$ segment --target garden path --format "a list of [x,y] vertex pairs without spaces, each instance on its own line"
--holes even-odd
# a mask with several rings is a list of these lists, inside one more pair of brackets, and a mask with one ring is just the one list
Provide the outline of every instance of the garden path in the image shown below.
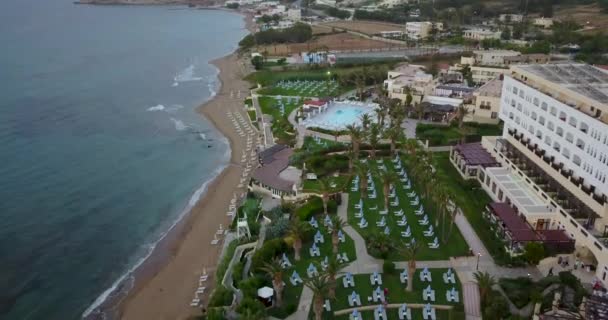
[[257,89],[251,91],[252,100],[252,104],[256,111],[256,117],[261,120],[261,124],[263,132],[264,138],[264,149],[269,147],[275,144],[274,139],[271,128],[272,124],[266,122],[263,116],[258,98]]

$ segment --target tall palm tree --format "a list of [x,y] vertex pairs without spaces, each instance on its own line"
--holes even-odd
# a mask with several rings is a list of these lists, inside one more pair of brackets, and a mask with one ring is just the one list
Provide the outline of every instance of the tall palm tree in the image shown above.
[[348,262],[339,261],[335,255],[329,255],[325,272],[328,277],[329,286],[328,291],[328,298],[333,299],[335,298],[335,293],[337,285],[337,281],[336,280],[337,276],[341,274],[341,270],[349,264]]
[[408,277],[409,277],[407,285],[406,290],[410,292],[413,290],[413,281],[416,270],[417,265],[416,264],[416,257],[420,248],[419,242],[414,242],[409,244],[409,247],[406,245],[402,251],[404,256],[407,261],[408,271]]
[[301,251],[303,239],[308,231],[308,224],[297,219],[293,219],[291,223],[288,230],[288,235],[292,238],[293,242],[293,247],[295,255],[295,260],[300,262],[301,257],[300,253]]
[[416,139],[409,138],[405,138],[402,142],[401,144],[404,149],[404,151],[408,154],[412,156],[412,158],[416,158],[416,154],[420,147],[416,140]]
[[414,106],[414,110],[418,118],[418,120],[422,120],[424,115],[425,107],[424,109],[424,104],[420,103],[416,103]]
[[363,131],[367,131],[372,121],[371,117],[368,113],[364,113],[360,118]]
[[391,237],[382,232],[374,232],[368,236],[366,243],[368,248],[373,248],[377,250],[382,254],[387,254],[394,248],[394,244]]
[[441,233],[444,244],[449,237],[446,237],[445,229],[446,225],[447,206],[449,195],[444,183],[439,180],[437,180],[434,184],[431,194],[431,198],[437,209],[437,216],[441,223]]
[[304,281],[304,285],[310,289],[313,293],[313,311],[315,315],[315,320],[321,320],[322,318],[323,307],[324,301],[328,295],[330,286],[328,274],[322,274],[315,277],[309,278]]
[[279,258],[274,258],[271,262],[267,262],[263,264],[262,270],[272,279],[272,283],[275,294],[276,302],[276,307],[280,308],[282,305],[283,299],[282,295],[283,291],[283,268],[281,267],[281,263]]
[[375,160],[376,158],[376,148],[379,142],[380,132],[380,126],[377,124],[372,124],[370,128],[368,137],[369,139],[369,143],[371,147],[371,158]]
[[456,113],[456,118],[458,122],[458,128],[462,128],[464,123],[464,118],[471,112],[462,104],[458,106],[455,111]]
[[339,237],[339,233],[343,228],[346,224],[341,218],[340,216],[336,215],[332,215],[331,218],[332,226],[331,230],[332,238],[332,242],[333,252],[334,254],[338,253]]
[[352,175],[353,167],[354,167],[355,153],[350,149],[345,152],[345,153],[348,158],[348,171],[349,175]]
[[367,175],[368,171],[368,165],[364,163],[360,163],[356,165],[356,171],[360,178],[360,186],[361,198],[367,198],[368,177]]
[[391,184],[395,182],[396,181],[396,177],[394,173],[386,171],[382,171],[381,177],[383,185],[383,191],[385,210],[389,210],[389,198],[390,188]]
[[360,128],[351,124],[351,125],[346,126],[346,128],[349,133],[352,145],[352,150],[354,154],[354,157],[355,161],[358,160],[359,154],[359,150],[362,137],[362,132]]
[[484,272],[478,271],[473,274],[473,275],[478,286],[480,297],[482,304],[485,302],[494,285],[496,284],[496,280],[488,272]]
[[324,213],[328,215],[328,204],[330,196],[330,192],[332,191],[331,185],[331,181],[326,177],[318,179],[319,185],[319,192],[320,192],[322,196],[321,197],[323,205]]
[[396,151],[396,141],[397,141],[402,137],[403,133],[402,128],[398,125],[393,124],[387,131],[386,129],[386,134],[388,138],[390,141],[390,149],[391,155],[394,155]]

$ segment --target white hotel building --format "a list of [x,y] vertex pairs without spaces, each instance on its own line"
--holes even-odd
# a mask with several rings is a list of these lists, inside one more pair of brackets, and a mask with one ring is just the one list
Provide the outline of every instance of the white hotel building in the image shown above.
[[498,163],[501,167],[466,166],[467,159],[455,149],[451,156],[452,161],[465,177],[478,179],[482,186],[495,202],[505,202],[540,235],[545,230],[562,230],[575,241],[575,254],[594,263],[596,277],[604,283],[608,284],[608,186],[608,72],[585,64],[537,64],[535,65],[512,65],[504,77],[499,118],[505,122],[502,137],[483,137],[482,146]]

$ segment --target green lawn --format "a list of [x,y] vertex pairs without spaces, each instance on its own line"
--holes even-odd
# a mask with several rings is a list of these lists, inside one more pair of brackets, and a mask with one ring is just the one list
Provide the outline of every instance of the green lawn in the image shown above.
[[[343,190],[347,187],[348,183],[350,180],[348,175],[340,175],[337,177],[331,177],[330,180],[336,184],[336,187],[331,189],[334,190]],[[303,187],[304,191],[309,192],[317,192],[319,189],[319,181],[317,180],[304,180],[303,185]]]
[[[458,318],[451,316],[449,311],[445,310],[436,310],[436,318],[442,320],[455,319],[453,320],[461,319],[465,318]],[[413,320],[423,320],[423,313],[422,309],[412,309],[411,314]],[[398,319],[398,309],[397,308],[393,309],[387,309],[387,319]],[[361,316],[360,319],[374,319],[374,311],[364,311],[360,312]],[[331,318],[338,320],[349,320],[350,313],[345,315],[338,316]]]
[[295,109],[301,105],[301,100],[297,104],[294,98],[289,103],[287,98],[282,98],[281,102],[283,103],[284,107],[284,114],[281,114],[280,105],[280,101],[272,97],[264,96],[260,96],[258,99],[262,113],[271,115],[275,119],[286,117]]
[[[432,275],[432,282],[422,282],[418,276],[423,269],[418,269],[414,277],[413,292],[406,291],[406,284],[400,282],[399,274],[403,270],[396,270],[395,274],[391,275],[382,274],[382,280],[381,291],[385,288],[389,289],[388,300],[388,304],[401,303],[426,303],[423,299],[422,294],[423,290],[430,284],[435,293],[436,301],[431,304],[448,305],[459,305],[456,303],[446,301],[446,291],[454,286],[458,292],[459,290],[460,300],[462,304],[462,292],[460,283],[455,275],[456,284],[444,284],[442,276],[448,269],[429,269]],[[377,286],[370,284],[370,274],[358,274],[353,276],[355,280],[355,287],[344,288],[340,279],[336,294],[337,299],[332,302],[332,310],[336,311],[350,308],[348,304],[348,297],[354,290],[360,295],[362,306],[377,305],[378,302],[368,301],[368,297],[372,297],[372,292]]]
[[[417,138],[423,141],[428,140],[430,146],[434,146],[453,145],[457,143],[461,140],[463,134],[457,125],[450,125],[450,126],[435,124],[418,124],[416,128],[416,134]],[[480,136],[491,136],[500,135],[502,132],[502,125],[471,123],[465,123],[464,128],[467,133],[466,141],[469,142],[480,141]]]
[[[441,229],[435,225],[435,212],[432,212],[432,202],[422,198],[419,186],[412,180],[412,190],[403,190],[403,183],[397,180],[395,187],[400,203],[398,207],[389,207],[389,214],[384,215],[390,231],[390,237],[397,243],[408,242],[413,238],[421,244],[417,259],[422,260],[446,260],[450,257],[467,255],[469,248],[457,227],[454,227],[450,237],[446,243],[442,243],[438,249],[430,249],[427,244],[431,243],[436,235],[441,243]],[[377,227],[375,223],[383,217],[378,212],[384,208],[383,186],[376,162],[369,160],[368,162],[376,188],[377,198],[364,200],[364,216],[368,223],[367,229],[360,229],[357,223],[361,220],[353,215],[360,210],[354,208],[355,204],[359,202],[361,196],[359,191],[350,191],[350,184],[347,188],[349,192],[349,206],[348,215],[349,224],[355,228],[363,237],[375,233],[380,233],[384,231],[384,227]],[[429,227],[419,225],[418,221],[423,216],[417,216],[414,212],[419,206],[410,206],[410,198],[406,195],[414,189],[419,196],[435,232],[435,236],[426,238],[423,233]],[[406,229],[397,225],[397,221],[401,220],[401,217],[396,217],[393,212],[403,209],[412,233],[411,238],[402,238],[400,233]],[[397,251],[392,250],[387,259],[400,261],[404,259]],[[384,163],[390,172],[397,174],[392,161],[384,158]],[[369,210],[375,206],[378,210]],[[446,234],[449,227],[446,223]]]
[[491,200],[484,190],[479,187],[475,182],[466,182],[460,175],[451,163],[449,159],[449,152],[441,153],[434,153],[434,159],[437,178],[441,180],[448,189],[449,193],[455,202],[462,210],[466,218],[491,254],[497,263],[501,263],[502,259],[506,256],[502,242],[489,227],[482,214],[485,207]]
[[332,140],[325,139],[319,138],[318,141],[314,138],[306,135],[301,149],[307,152],[315,152],[324,150],[330,148],[344,145],[343,143]]
[[342,91],[336,81],[318,80],[308,80],[304,81],[296,80],[290,80],[287,82],[278,82],[271,86],[262,89],[258,91],[259,94],[270,95],[296,96],[303,97],[321,97],[336,96]]
[[[302,248],[300,261],[295,261],[294,252],[287,255],[293,266],[285,271],[284,278],[285,285],[284,298],[285,305],[293,303],[297,306],[303,288],[303,284],[298,284],[297,286],[293,286],[290,281],[290,277],[295,269],[303,280],[307,277],[306,271],[310,263],[320,264],[326,256],[333,255],[332,247],[331,236],[326,227],[323,226],[323,214],[315,216],[319,225],[319,229],[324,236],[324,243],[317,244],[320,250],[321,257],[310,257],[309,249],[313,243],[312,237],[309,241],[304,242]],[[353,240],[345,233],[345,242],[339,244],[339,254],[345,253],[351,262],[356,259],[356,252]],[[283,314],[271,312],[276,316],[281,316]],[[313,236],[316,232],[316,228],[313,233]]]

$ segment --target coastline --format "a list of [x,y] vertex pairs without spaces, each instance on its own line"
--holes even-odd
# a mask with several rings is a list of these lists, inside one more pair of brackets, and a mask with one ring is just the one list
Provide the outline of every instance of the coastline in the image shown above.
[[[227,229],[231,220],[226,214],[227,209],[234,194],[240,196],[246,193],[246,188],[236,189],[243,171],[240,161],[240,155],[245,151],[245,141],[237,133],[231,121],[227,116],[228,111],[241,113],[246,120],[248,116],[243,107],[243,101],[249,94],[249,83],[243,80],[246,71],[235,51],[225,56],[209,62],[218,69],[218,91],[215,96],[196,108],[197,113],[207,118],[220,133],[227,139],[231,153],[229,161],[215,178],[209,181],[206,189],[197,202],[183,218],[171,228],[145,261],[130,275],[132,287],[123,297],[109,297],[99,308],[105,316],[111,319],[184,319],[200,314],[200,308],[194,308],[189,306],[198,285],[197,279],[205,267],[209,275],[209,279],[205,284],[207,291],[199,296],[205,305],[208,301],[209,295],[215,285],[215,271],[224,242],[214,246],[210,244],[220,223]],[[252,30],[251,16],[239,11],[231,11],[242,15],[247,29]],[[130,285],[126,280],[119,284],[118,292],[126,285]],[[96,319],[100,314],[93,312],[87,318]],[[240,96],[231,97],[231,92],[240,91]]]

